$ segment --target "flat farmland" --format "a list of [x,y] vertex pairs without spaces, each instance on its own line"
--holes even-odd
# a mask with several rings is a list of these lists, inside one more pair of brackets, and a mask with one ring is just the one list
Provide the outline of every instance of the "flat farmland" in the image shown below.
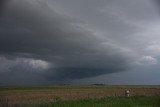
[[117,97],[121,96],[121,97],[125,96],[125,90],[129,90],[130,92],[130,96],[160,96],[160,87],[158,86],[48,86],[44,87],[1,87],[0,90],[0,102],[1,106],[2,104],[7,106],[16,105],[23,106],[21,105],[37,104],[55,102],[59,101],[78,100],[85,99],[96,98],[113,97]]

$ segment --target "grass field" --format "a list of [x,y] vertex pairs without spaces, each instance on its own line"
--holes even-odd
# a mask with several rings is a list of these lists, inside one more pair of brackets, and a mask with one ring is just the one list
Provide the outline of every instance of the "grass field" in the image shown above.
[[110,97],[98,99],[87,99],[72,101],[74,100],[70,101],[58,101],[54,103],[43,104],[37,105],[32,106],[35,107],[160,107],[160,97],[154,96],[136,96],[134,97],[128,97],[130,98],[124,97]]
[[[160,87],[158,86],[48,86],[44,87],[0,87],[0,107],[24,107],[28,105],[28,107],[32,107],[30,106],[37,107],[160,107]],[[131,93],[131,97],[125,97],[125,89],[130,90]]]

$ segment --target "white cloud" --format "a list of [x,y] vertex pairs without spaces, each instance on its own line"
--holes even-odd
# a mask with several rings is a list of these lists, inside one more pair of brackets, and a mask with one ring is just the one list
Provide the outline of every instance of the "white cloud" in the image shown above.
[[25,71],[29,70],[30,71],[40,71],[45,70],[50,68],[50,63],[43,60],[38,59],[26,58],[19,58],[7,59],[6,57],[2,56],[0,56],[0,70],[1,68],[0,72],[7,72],[11,71],[11,69],[15,68],[13,67],[20,68]]
[[38,60],[30,59],[27,61],[30,66],[35,69],[48,69],[50,65],[48,62],[42,60]]
[[151,56],[141,56],[143,57],[139,60],[139,64],[144,65],[153,65],[158,64],[158,63],[157,59]]
[[153,44],[149,46],[146,48],[146,51],[153,55],[160,55],[160,44]]

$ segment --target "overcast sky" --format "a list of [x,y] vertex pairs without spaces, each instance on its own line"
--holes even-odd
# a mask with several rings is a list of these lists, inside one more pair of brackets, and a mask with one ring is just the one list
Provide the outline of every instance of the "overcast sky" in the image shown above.
[[66,83],[73,84],[92,84],[96,83],[113,84],[125,84],[148,85],[160,85],[160,9],[158,0],[1,0],[0,3],[0,85],[37,85],[60,84]]

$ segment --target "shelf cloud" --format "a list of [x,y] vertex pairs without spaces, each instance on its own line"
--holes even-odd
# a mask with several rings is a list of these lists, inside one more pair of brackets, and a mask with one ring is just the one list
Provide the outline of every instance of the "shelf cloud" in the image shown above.
[[[74,1],[70,0],[66,1],[62,0],[59,1],[55,0],[28,0],[30,1],[22,0],[9,0],[6,2],[3,0],[0,1],[0,74],[0,80],[6,84],[14,84],[13,80],[8,78],[18,78],[14,80],[17,85],[16,81],[23,80],[22,75],[32,79],[23,82],[27,84],[37,80],[37,83],[44,83],[52,81],[58,82],[59,81],[72,80],[95,77],[102,75],[127,71],[132,69],[132,67],[139,66],[145,66],[145,60],[147,64],[158,64],[157,54],[157,50],[151,53],[148,49],[153,45],[160,46],[158,42],[159,38],[158,35],[160,34],[158,30],[159,26],[159,16],[157,15],[157,11],[149,1],[145,2],[145,6],[141,6],[144,4],[144,0],[140,1],[131,1],[131,3],[126,0],[113,0],[113,2],[109,0],[103,0],[98,2],[89,0],[83,1],[86,2],[82,10],[82,2],[77,0]],[[137,8],[134,8],[136,4]]]

